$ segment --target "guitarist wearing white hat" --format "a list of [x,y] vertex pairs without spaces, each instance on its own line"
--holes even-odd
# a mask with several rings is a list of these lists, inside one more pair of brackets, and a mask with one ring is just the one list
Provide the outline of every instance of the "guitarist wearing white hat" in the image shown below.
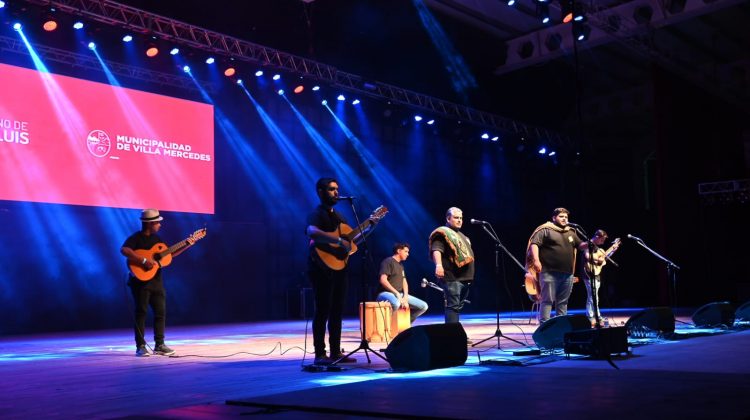
[[170,263],[172,258],[182,253],[196,241],[205,235],[205,229],[198,231],[185,240],[168,248],[158,235],[163,218],[157,209],[144,209],[141,214],[141,229],[126,239],[121,248],[121,254],[126,257],[130,272],[128,284],[132,290],[135,306],[135,322],[134,327],[136,346],[136,357],[146,357],[151,355],[144,336],[145,324],[149,305],[154,313],[154,336],[155,346],[152,353],[162,355],[171,355],[176,352],[165,345],[166,294],[162,277],[162,268]]

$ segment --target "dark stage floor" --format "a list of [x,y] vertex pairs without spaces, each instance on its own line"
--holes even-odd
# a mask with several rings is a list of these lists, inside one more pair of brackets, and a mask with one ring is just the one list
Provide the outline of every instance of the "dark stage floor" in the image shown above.
[[[469,350],[469,358],[464,366],[416,372],[391,373],[388,363],[373,355],[369,364],[362,351],[355,354],[358,363],[345,366],[343,372],[304,372],[302,366],[310,362],[311,338],[308,334],[307,360],[303,362],[306,322],[293,321],[168,328],[168,344],[178,351],[177,357],[135,358],[130,330],[6,337],[0,340],[0,417],[5,418],[106,418],[127,417],[160,418],[207,418],[263,414],[280,418],[320,417],[461,418],[647,418],[747,418],[750,413],[750,361],[745,353],[750,345],[750,330],[698,330],[690,325],[690,317],[678,316],[677,331],[679,339],[631,339],[631,353],[613,358],[613,364],[576,355],[567,360],[560,352],[538,356],[512,356],[522,346],[506,339],[488,341]],[[500,328],[506,336],[534,346],[531,335],[537,326],[527,324],[529,314],[503,315]],[[475,314],[462,318],[469,337],[476,342],[495,333],[495,314]],[[355,349],[359,343],[358,320],[345,320],[344,348]],[[622,325],[634,311],[608,312],[611,325]],[[417,326],[442,322],[439,316],[429,316],[418,319]],[[385,348],[387,343],[371,343],[373,349]]]

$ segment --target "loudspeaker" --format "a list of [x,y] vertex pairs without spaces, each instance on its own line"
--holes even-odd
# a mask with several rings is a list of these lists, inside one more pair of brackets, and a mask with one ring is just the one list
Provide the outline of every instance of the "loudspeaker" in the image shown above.
[[746,302],[742,305],[736,310],[735,315],[736,320],[742,322],[746,322],[750,321],[750,301]]
[[449,324],[438,324],[412,327],[401,332],[389,345],[385,350],[386,358],[393,369],[424,370],[464,365],[468,357],[467,344],[467,336],[460,322]]
[[674,332],[675,328],[675,319],[671,307],[655,307],[653,308],[646,308],[631,316],[625,325],[628,335],[636,337],[651,336]]
[[532,337],[537,347],[547,349],[562,348],[564,344],[564,333],[576,330],[590,329],[591,324],[588,318],[584,315],[566,315],[552,318],[543,323],[537,328]]
[[589,355],[595,358],[608,358],[612,354],[628,352],[627,331],[625,327],[611,327],[613,328],[593,329],[567,332],[564,336],[564,350],[566,354],[574,354]]
[[709,327],[724,326],[731,327],[734,325],[735,313],[732,305],[728,302],[715,302],[704,305],[700,308],[692,315],[692,319],[696,327]]

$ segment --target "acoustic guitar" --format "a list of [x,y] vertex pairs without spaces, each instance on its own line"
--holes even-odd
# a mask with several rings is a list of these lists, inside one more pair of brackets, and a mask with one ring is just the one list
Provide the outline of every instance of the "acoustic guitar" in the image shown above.
[[356,228],[352,229],[348,224],[341,223],[339,229],[341,237],[351,243],[351,249],[347,252],[345,248],[341,245],[335,244],[320,244],[310,241],[310,245],[314,246],[316,253],[320,260],[329,268],[335,271],[339,271],[345,268],[349,257],[357,251],[357,246],[362,240],[388,212],[388,208],[381,205],[373,211],[369,218]]
[[165,267],[171,264],[173,258],[173,254],[191,245],[190,240],[194,243],[207,235],[206,227],[196,231],[187,238],[169,247],[163,243],[158,243],[148,250],[134,250],[135,254],[140,258],[154,259],[158,264],[147,270],[139,264],[128,263],[129,268],[134,277],[143,282],[151,281],[160,267]]
[[[593,275],[596,276],[600,275],[604,265],[606,264],[606,258],[610,257],[619,247],[621,243],[621,238],[616,238],[613,242],[611,246],[605,251],[599,249],[593,254],[595,258],[593,262]],[[591,270],[592,266],[591,261],[586,261],[584,266],[587,273],[591,275]],[[596,257],[601,256],[605,256],[599,261],[597,261]]]

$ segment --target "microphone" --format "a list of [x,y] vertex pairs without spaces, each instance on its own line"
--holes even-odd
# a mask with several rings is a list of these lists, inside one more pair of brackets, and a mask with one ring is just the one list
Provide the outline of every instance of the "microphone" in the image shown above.
[[425,278],[423,278],[420,284],[422,288],[426,288],[428,286],[441,292],[443,292],[443,289],[434,283],[429,281]]
[[353,200],[357,198],[354,196],[338,196],[337,199],[340,200]]
[[639,242],[644,242],[639,238],[630,234],[627,234],[627,237],[630,239],[632,239]]
[[474,218],[470,219],[470,223],[473,224],[488,224],[488,222],[482,220],[472,219]]
[[575,228],[580,228],[581,226],[575,223],[569,222],[566,224],[568,225]]

